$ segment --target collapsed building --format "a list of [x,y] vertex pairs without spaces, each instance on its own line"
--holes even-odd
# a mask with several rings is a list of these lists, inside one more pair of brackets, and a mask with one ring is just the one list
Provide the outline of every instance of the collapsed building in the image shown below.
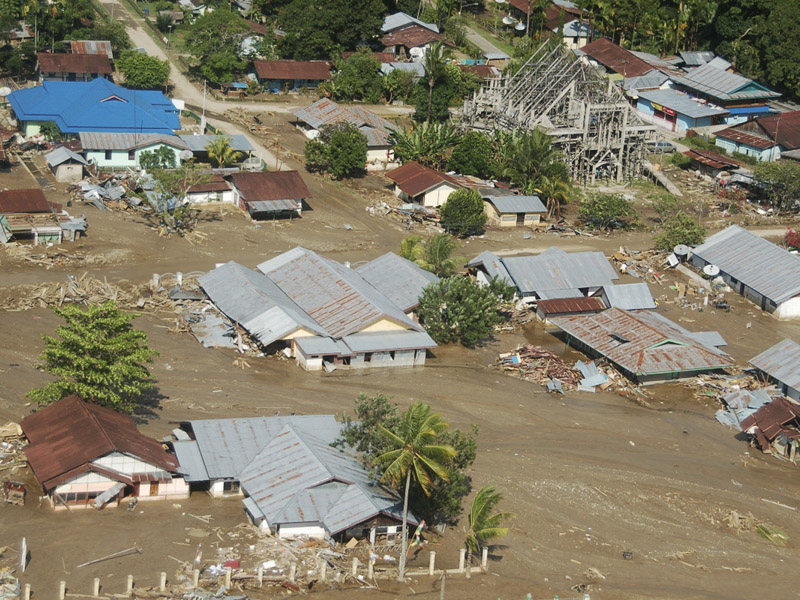
[[490,131],[524,131],[541,128],[554,138],[554,143],[563,154],[571,177],[580,183],[594,183],[597,179],[624,180],[642,176],[645,169],[645,146],[655,135],[655,128],[642,120],[612,83],[560,45],[555,46],[545,43],[536,50],[517,72],[511,75],[485,81],[480,90],[463,104],[462,128]]

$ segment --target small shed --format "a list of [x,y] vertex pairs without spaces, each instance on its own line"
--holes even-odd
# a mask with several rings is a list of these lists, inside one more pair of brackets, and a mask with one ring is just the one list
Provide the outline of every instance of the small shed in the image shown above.
[[490,221],[501,227],[510,227],[533,226],[540,222],[542,216],[548,211],[538,196],[534,195],[527,196],[517,195],[506,195],[504,196],[491,196],[485,197],[485,211]]
[[321,82],[331,80],[329,64],[324,61],[265,60],[255,60],[253,64],[259,82],[273,92],[279,92],[287,88],[292,90],[317,87]]
[[272,172],[263,171],[250,173],[240,172],[226,176],[227,180],[231,182],[233,189],[233,200],[242,210],[246,210],[252,219],[259,219],[292,216],[301,216],[302,212],[303,201],[311,196],[309,190],[297,171],[284,171]]
[[790,339],[785,339],[750,360],[750,364],[779,386],[781,393],[795,401],[800,402],[800,344]]
[[88,162],[82,156],[63,146],[61,146],[45,155],[46,161],[53,172],[58,182],[76,182],[83,179],[84,167],[88,167]]
[[185,200],[193,204],[199,204],[215,202],[235,203],[235,195],[231,183],[222,176],[215,176],[206,182],[198,183],[190,187],[186,192]]
[[691,159],[691,166],[703,173],[715,178],[724,171],[732,171],[743,166],[744,163],[728,157],[713,151],[693,148],[683,153]]
[[544,321],[551,317],[593,314],[605,310],[606,307],[601,298],[595,297],[585,297],[557,298],[545,300],[539,300],[537,304],[537,316]]

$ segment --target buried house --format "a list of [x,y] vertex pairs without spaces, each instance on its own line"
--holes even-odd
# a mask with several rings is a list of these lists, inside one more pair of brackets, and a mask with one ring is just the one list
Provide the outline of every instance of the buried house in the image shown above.
[[415,283],[397,273],[395,299],[404,298],[402,308],[390,298],[391,281],[373,280],[380,290],[368,281],[369,273],[365,277],[355,270],[303,248],[297,247],[263,263],[254,271],[234,262],[227,263],[201,276],[198,281],[211,302],[225,315],[245,329],[261,347],[284,351],[306,370],[425,365],[427,350],[437,345],[417,322],[406,313],[408,286],[417,285],[417,298],[428,279],[417,279]]
[[140,500],[156,500],[188,498],[190,488],[178,473],[178,461],[157,441],[141,434],[129,416],[89,402],[74,394],[37,411],[21,421],[20,425],[29,442],[24,451],[31,468],[55,509],[100,508],[108,504],[118,505],[122,498],[132,496]]
[[567,344],[584,352],[593,358],[602,357],[610,362],[628,378],[638,383],[652,383],[687,378],[703,373],[718,371],[734,365],[731,358],[719,349],[725,342],[717,332],[691,332],[653,311],[643,311],[631,312],[617,308],[612,308],[595,314],[551,317],[550,322],[565,332]]
[[[175,432],[177,439],[173,445],[187,479],[195,489],[206,489],[214,497],[241,495],[247,516],[263,531],[271,532],[282,538],[301,536],[320,538],[328,536],[361,537],[378,533],[395,534],[401,529],[403,500],[372,480],[361,462],[348,451],[330,446],[340,435],[342,426],[332,415],[281,416],[187,421]],[[416,525],[418,520],[409,513],[409,523]]]
[[800,344],[790,339],[785,339],[749,360],[749,362],[770,380],[776,383],[782,394],[795,401],[800,403]]

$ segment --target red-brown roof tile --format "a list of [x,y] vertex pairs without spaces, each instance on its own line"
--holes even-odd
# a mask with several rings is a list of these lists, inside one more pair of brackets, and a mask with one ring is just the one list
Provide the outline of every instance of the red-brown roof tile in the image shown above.
[[763,406],[754,413],[742,420],[740,424],[742,431],[747,431],[756,426],[754,433],[762,450],[768,450],[772,441],[782,432],[793,438],[797,437],[800,427],[800,405],[785,398],[780,397]]
[[757,118],[756,121],[763,131],[771,138],[786,149],[789,150],[800,148],[800,111],[788,112],[768,115]]
[[96,54],[74,54],[60,53],[56,54],[46,53],[38,53],[39,71],[48,73],[85,74],[108,74],[112,73],[112,68],[109,60],[106,55]]
[[767,149],[775,146],[776,144],[770,140],[765,138],[756,136],[734,128],[727,128],[717,132],[715,135],[722,138],[745,144],[754,148],[763,149]]
[[330,71],[328,63],[321,61],[309,61],[275,60],[271,61],[261,60],[255,60],[254,65],[258,78],[264,80],[330,80]]
[[598,312],[606,308],[601,298],[595,297],[578,297],[574,298],[560,298],[543,300],[539,300],[537,304],[537,311],[541,311],[545,315],[560,314],[565,315]]
[[215,176],[211,181],[196,184],[187,189],[187,193],[198,193],[220,191],[227,191],[231,189],[231,184],[221,176]]
[[247,202],[270,201],[292,199],[308,199],[311,195],[300,175],[297,171],[285,171],[269,172],[263,171],[248,173],[244,172],[231,174],[227,177],[239,191],[243,198]]
[[484,64],[482,65],[463,65],[459,64],[458,66],[460,70],[474,74],[483,79],[494,78],[500,76],[500,71],[496,68],[492,66]]
[[50,213],[54,211],[41,189],[17,189],[13,190],[0,191],[0,214],[29,213]]
[[386,173],[386,176],[397,184],[400,189],[408,195],[413,197],[429,190],[440,183],[446,182],[457,188],[462,186],[452,177],[444,173],[439,172],[413,161],[405,164],[398,168]]
[[403,46],[407,48],[412,48],[426,45],[433,42],[442,40],[443,36],[419,25],[412,25],[403,29],[392,32],[380,38],[380,42],[386,47],[399,46]]
[[23,419],[20,424],[30,443],[23,449],[35,475],[45,489],[49,490],[65,480],[64,476],[70,473],[97,469],[87,463],[113,452],[119,452],[131,455],[145,462],[170,472],[176,472],[178,468],[177,459],[165,451],[159,442],[141,434],[129,416],[98,405],[92,404],[73,394]]
[[608,38],[600,38],[581,48],[584,53],[604,66],[625,77],[634,77],[642,75],[654,69],[653,67],[635,55],[607,39]]

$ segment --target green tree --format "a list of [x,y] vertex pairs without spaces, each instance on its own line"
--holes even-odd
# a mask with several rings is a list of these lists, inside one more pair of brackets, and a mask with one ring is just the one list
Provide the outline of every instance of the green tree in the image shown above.
[[401,241],[400,256],[414,262],[423,268],[441,277],[452,275],[458,268],[458,262],[452,253],[459,247],[457,242],[449,233],[439,233],[431,236],[423,243],[421,236],[409,236]]
[[163,33],[167,33],[173,24],[173,18],[171,14],[163,13],[165,14],[158,14],[156,17],[156,25],[157,29]]
[[691,246],[699,244],[704,240],[706,233],[706,229],[693,217],[683,212],[679,212],[667,218],[663,225],[663,231],[654,238],[655,245],[656,249],[664,251],[671,251],[676,246],[680,244]]
[[514,289],[498,281],[489,286],[482,286],[468,277],[456,275],[442,279],[426,287],[421,296],[417,312],[421,323],[432,338],[439,344],[460,343],[468,347],[472,347],[492,335],[494,327],[504,322],[504,318],[499,312],[502,304],[514,297]]
[[478,234],[482,231],[486,223],[487,217],[484,210],[484,203],[479,192],[474,189],[460,189],[451,193],[440,209],[440,223],[447,232],[460,237]]
[[533,191],[540,195],[540,199],[544,199],[548,214],[548,219],[552,219],[554,215],[561,218],[561,206],[567,204],[572,193],[572,187],[569,181],[561,176],[557,174],[553,176],[542,176],[538,182],[537,187],[533,188]]
[[[448,52],[442,42],[438,41],[429,45],[423,60],[424,75],[420,82],[419,86],[424,82],[427,87],[427,100],[424,121],[430,122],[431,120],[442,121],[446,120],[449,115],[447,108],[450,98],[450,88],[445,67],[445,60]],[[443,115],[440,101],[436,111],[434,109],[434,89],[439,83],[442,88],[447,87],[445,94],[446,100]],[[415,119],[420,120],[420,106],[418,102]]]
[[169,63],[165,60],[136,51],[124,51],[117,61],[117,68],[125,77],[126,86],[136,89],[155,89],[164,87],[168,81],[170,70]]
[[760,162],[753,169],[755,182],[766,191],[770,203],[776,214],[785,211],[796,213],[800,207],[800,167],[787,162]]
[[62,134],[57,124],[53,121],[45,121],[40,127],[40,133],[49,141],[56,141],[61,140]]
[[362,48],[346,60],[340,62],[338,70],[332,79],[330,86],[334,98],[346,100],[362,100],[374,104],[379,102],[384,88],[384,82],[380,70],[380,63],[369,48]]
[[151,151],[147,151],[142,153],[139,158],[139,166],[143,169],[150,171],[157,169],[171,169],[176,167],[176,159],[174,150],[170,147],[166,145],[161,145]]
[[138,315],[121,312],[111,300],[99,305],[89,305],[85,311],[75,304],[54,309],[55,314],[64,320],[65,324],[58,327],[56,337],[44,336],[44,349],[40,359],[40,367],[59,379],[29,392],[28,397],[40,404],[49,404],[71,394],[77,394],[85,399],[122,412],[131,412],[138,407],[143,395],[154,386],[147,366],[158,353],[147,347],[147,334],[132,327],[132,322]]
[[454,126],[450,123],[436,123],[424,122],[407,130],[391,129],[391,141],[395,157],[403,162],[416,161],[423,165],[436,169],[442,168],[447,162],[447,152],[457,144],[460,138]]
[[240,159],[242,153],[233,149],[230,142],[231,140],[229,136],[221,135],[217,135],[206,147],[211,163],[218,167],[228,167]]
[[448,81],[450,90],[452,95],[451,102],[456,102],[461,103],[465,98],[469,97],[482,86],[482,79],[477,75],[471,71],[463,70],[457,65],[453,63],[445,64],[445,75]]
[[186,36],[186,47],[195,61],[195,69],[204,77],[215,83],[229,82],[234,79],[235,75],[244,71],[247,63],[240,59],[241,43],[249,29],[245,21],[237,11],[232,11],[228,5],[220,7],[197,18]]
[[497,143],[501,146],[498,152],[500,160],[499,167],[501,177],[520,187],[527,193],[532,193],[533,188],[538,187],[543,177],[548,177],[556,179],[568,180],[568,173],[560,153],[553,145],[552,138],[542,130],[537,128],[530,132],[500,136]]
[[436,443],[438,438],[450,425],[437,413],[432,412],[430,406],[417,401],[403,414],[397,432],[392,431],[381,425],[380,429],[392,448],[377,457],[374,462],[386,466],[381,481],[399,488],[403,485],[404,495],[399,572],[399,581],[404,581],[406,557],[408,504],[412,478],[425,494],[429,496],[432,480],[436,477],[447,480],[448,476],[446,466],[457,453],[452,446]]
[[399,69],[394,69],[383,77],[383,86],[384,92],[387,102],[391,103],[396,99],[406,103],[412,96],[415,86],[415,82],[414,75],[410,72]]
[[490,178],[496,170],[490,138],[484,133],[476,131],[470,131],[463,135],[451,154],[448,164],[448,169],[464,175],[472,175],[482,178]]
[[354,124],[341,122],[334,124],[323,126],[320,135],[317,139],[306,142],[305,149],[306,165],[308,170],[315,171],[328,172],[338,179],[360,176],[364,174],[367,157],[367,138]]
[[638,222],[633,202],[622,195],[606,193],[607,194],[594,194],[583,200],[580,206],[580,218],[589,227],[595,229],[609,230],[618,228],[627,229],[634,227]]
[[385,6],[382,0],[292,0],[278,13],[278,24],[286,34],[278,43],[278,50],[282,57],[300,60],[327,59],[333,54],[336,48],[343,50],[354,50],[359,42],[372,40],[379,34],[385,10]]
[[470,564],[473,553],[478,554],[483,546],[490,540],[505,536],[508,532],[508,528],[501,525],[514,517],[513,513],[494,512],[496,507],[502,499],[502,495],[494,485],[487,485],[478,491],[471,506],[466,534],[466,545],[467,549],[466,564]]

